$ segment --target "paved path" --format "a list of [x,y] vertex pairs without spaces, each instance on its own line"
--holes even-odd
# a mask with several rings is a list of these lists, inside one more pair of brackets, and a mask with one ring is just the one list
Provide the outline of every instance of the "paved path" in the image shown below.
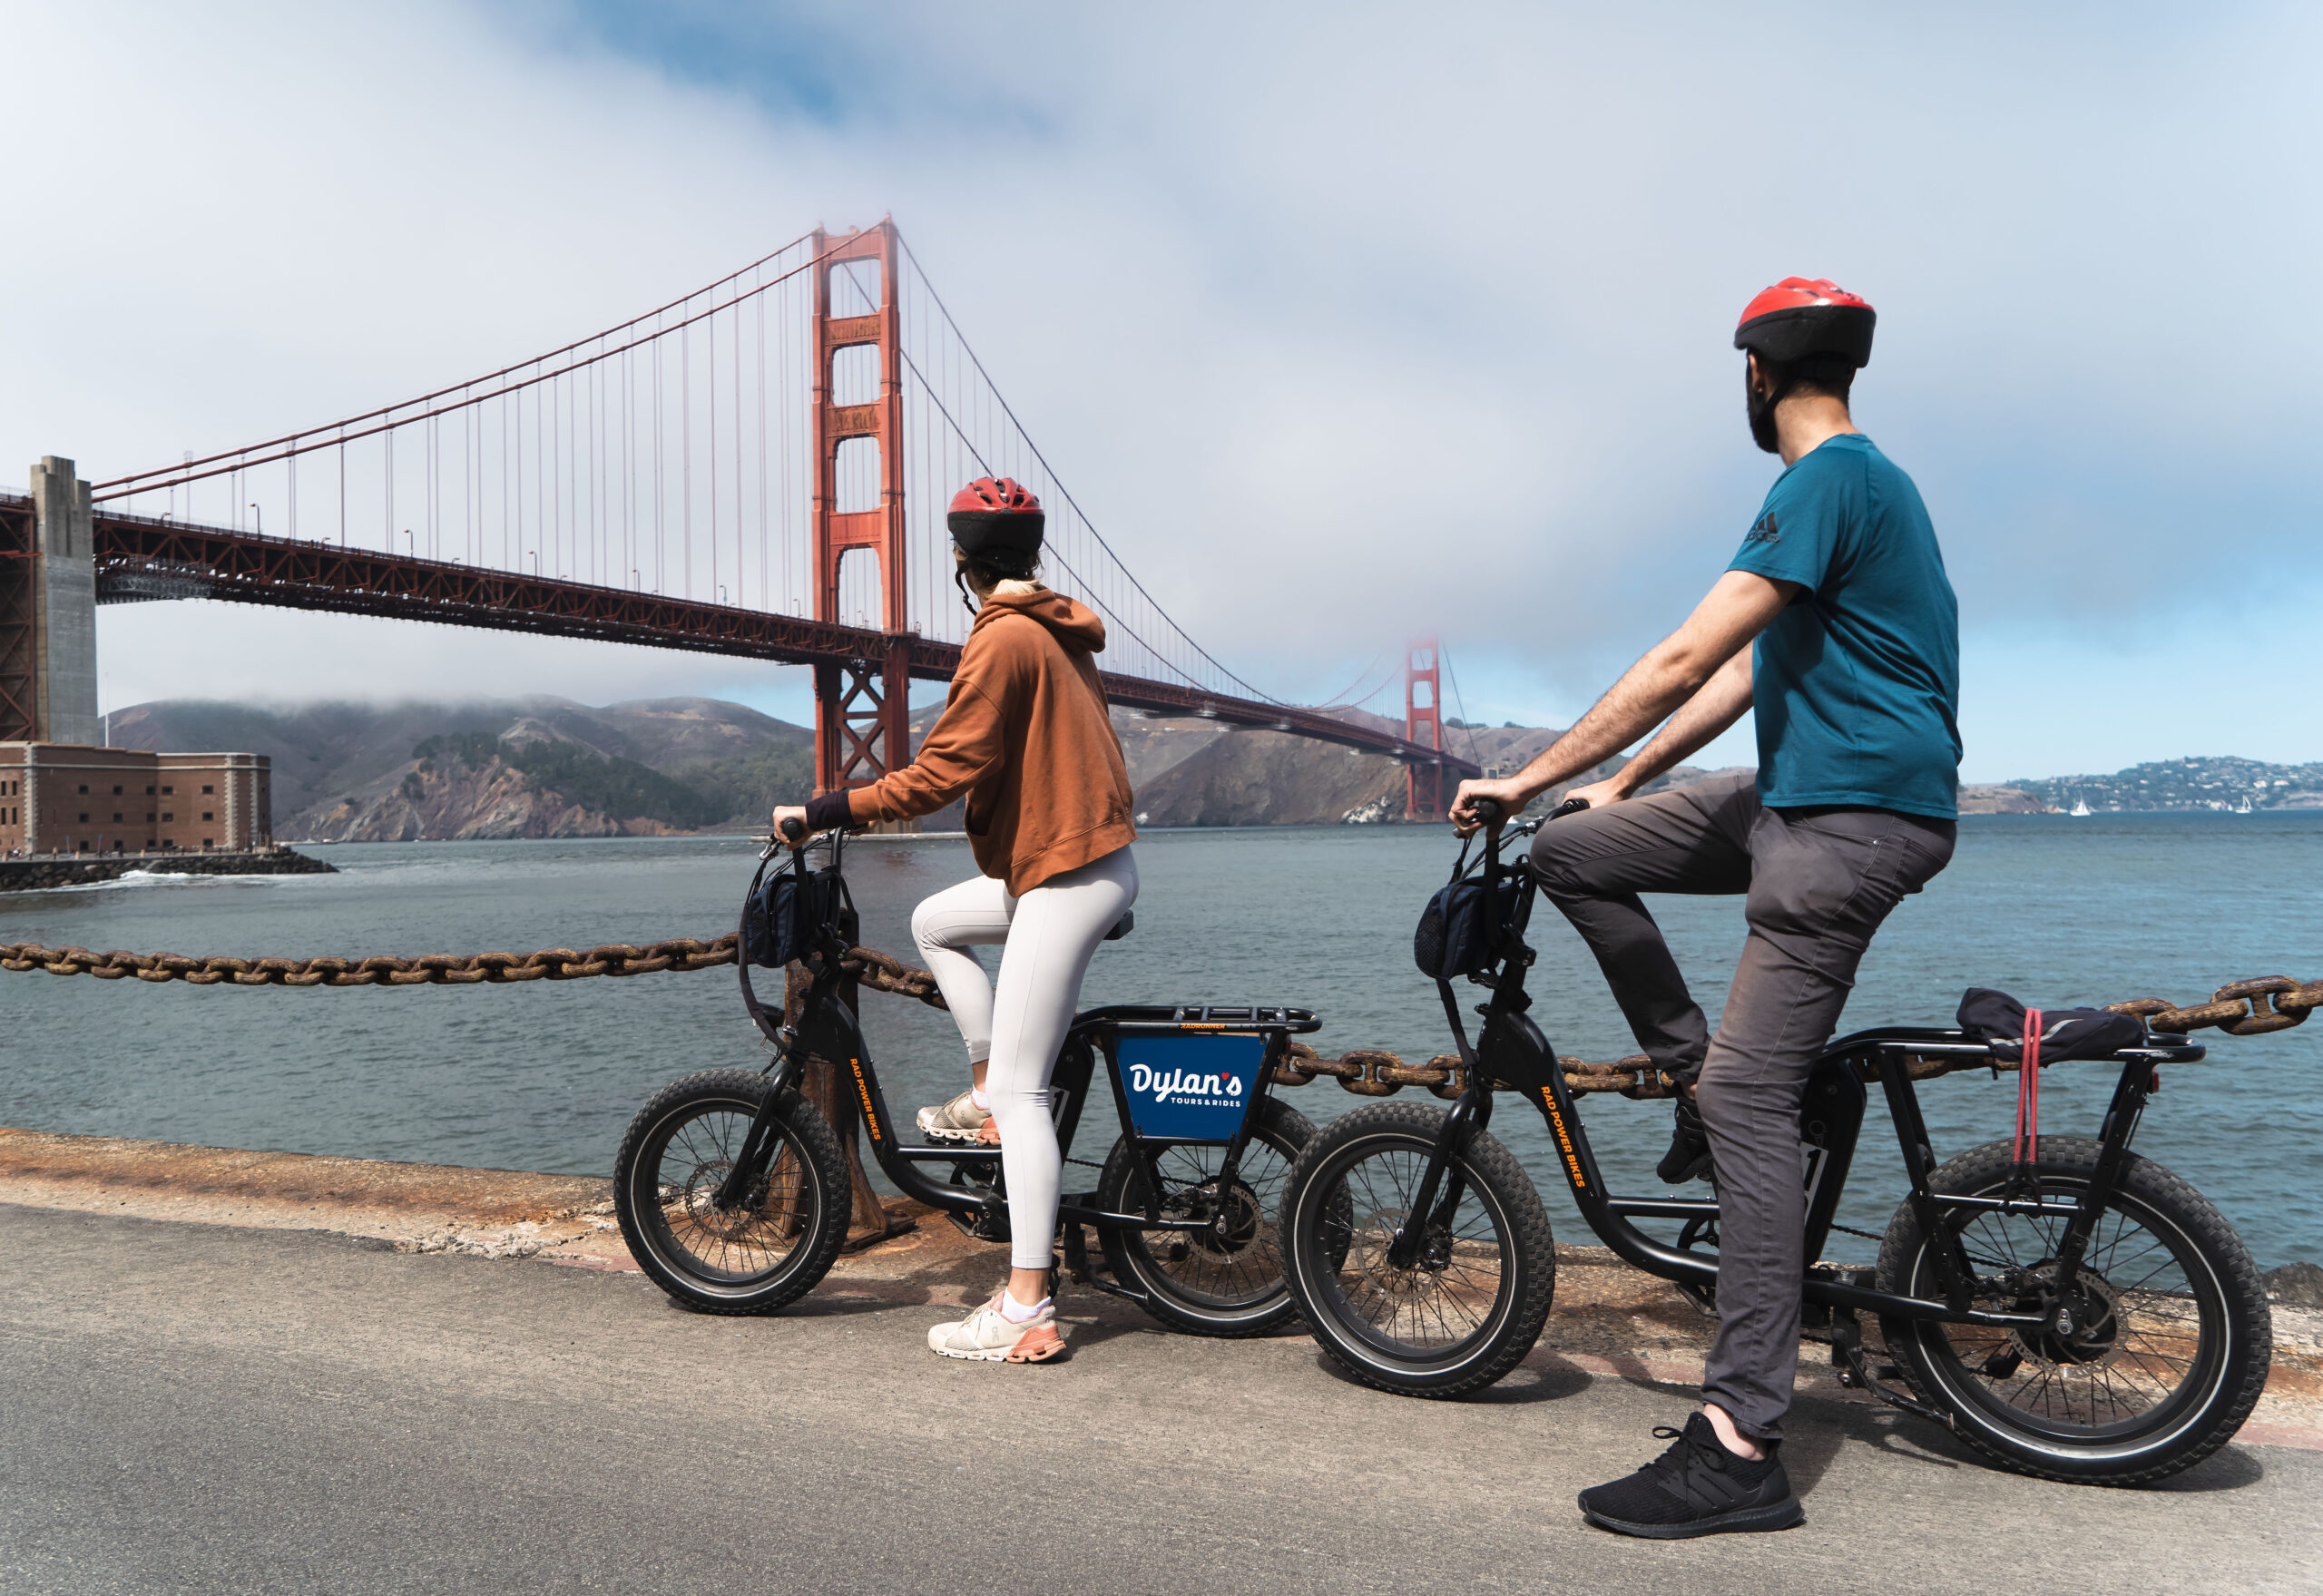
[[1586,1375],[1545,1353],[1481,1400],[1432,1405],[1376,1394],[1331,1376],[1303,1337],[1220,1344],[1153,1332],[1108,1301],[1066,1365],[1028,1370],[938,1362],[921,1348],[931,1311],[840,1286],[774,1319],[733,1321],[682,1314],[637,1275],[373,1249],[348,1239],[0,1206],[0,1589],[12,1592],[707,1591],[1204,1593],[1437,1590],[1639,1591],[2269,1591],[2323,1588],[2323,1454],[2238,1444],[2162,1488],[2129,1492],[2044,1485],[1978,1466],[1931,1425],[1843,1401],[1807,1397],[1789,1461],[1808,1497],[1808,1523],[1787,1534],[1645,1545],[1586,1530],[1572,1493],[1641,1458],[1651,1425],[1683,1416],[1686,1392]]

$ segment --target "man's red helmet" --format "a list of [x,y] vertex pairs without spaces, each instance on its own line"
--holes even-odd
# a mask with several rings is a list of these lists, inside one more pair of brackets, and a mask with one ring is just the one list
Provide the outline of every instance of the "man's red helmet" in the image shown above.
[[954,541],[965,553],[999,568],[1028,574],[1044,540],[1045,515],[1036,496],[1014,479],[985,477],[971,482],[952,497],[946,523]]
[[1859,368],[1868,363],[1877,314],[1868,301],[1828,280],[1789,277],[1761,291],[1745,307],[1734,335],[1734,347],[1759,354],[1763,360],[1784,366],[1813,355],[1835,356]]

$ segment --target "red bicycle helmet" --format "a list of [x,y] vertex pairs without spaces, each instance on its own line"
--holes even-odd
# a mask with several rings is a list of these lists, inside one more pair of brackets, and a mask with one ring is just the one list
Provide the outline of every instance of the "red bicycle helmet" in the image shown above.
[[1836,356],[1860,368],[1868,363],[1877,316],[1869,302],[1827,279],[1809,279],[1793,276],[1761,291],[1745,308],[1734,334],[1734,347],[1759,354],[1762,359],[1783,367],[1812,355]]
[[946,522],[954,540],[965,553],[995,565],[1028,573],[1044,540],[1045,517],[1038,498],[1014,479],[985,477],[973,481],[952,497]]

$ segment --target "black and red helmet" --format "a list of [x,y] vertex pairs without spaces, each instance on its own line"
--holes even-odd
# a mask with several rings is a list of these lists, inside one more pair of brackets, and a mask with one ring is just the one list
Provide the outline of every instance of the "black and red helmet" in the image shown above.
[[1759,354],[1763,361],[1786,366],[1810,356],[1835,356],[1859,368],[1868,364],[1877,315],[1869,302],[1828,280],[1790,277],[1761,291],[1745,307],[1734,335],[1734,347]]
[[995,564],[1028,570],[1044,540],[1045,517],[1038,498],[1014,479],[985,477],[972,482],[954,495],[946,515],[947,528],[956,544],[965,554]]

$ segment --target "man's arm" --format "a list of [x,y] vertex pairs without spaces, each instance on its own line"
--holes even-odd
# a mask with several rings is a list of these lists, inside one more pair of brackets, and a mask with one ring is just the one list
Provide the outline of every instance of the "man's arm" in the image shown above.
[[[1477,797],[1496,798],[1512,816],[1543,791],[1593,767],[1628,746],[1694,698],[1769,624],[1799,590],[1798,583],[1775,581],[1746,572],[1729,571],[1722,575],[1683,625],[1642,657],[1575,725],[1513,778],[1464,781],[1453,807],[1453,819],[1466,831],[1477,824],[1470,803]],[[1697,714],[1682,715],[1684,736],[1702,732],[1699,739],[1681,748],[1676,723],[1657,740],[1672,764],[1732,723],[1750,700],[1746,656],[1737,698],[1732,682],[1723,682]]]
[[1697,691],[1643,748],[1613,776],[1589,788],[1570,789],[1566,797],[1585,797],[1595,806],[1625,799],[1725,731],[1751,707],[1753,700],[1753,661],[1750,648],[1739,649],[1703,688]]

